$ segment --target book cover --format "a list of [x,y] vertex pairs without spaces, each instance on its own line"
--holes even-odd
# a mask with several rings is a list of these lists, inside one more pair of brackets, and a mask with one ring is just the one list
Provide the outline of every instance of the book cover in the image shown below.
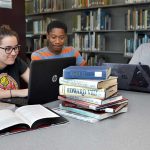
[[[120,110],[128,104],[128,103],[127,99],[126,101],[124,101],[116,103],[111,103],[108,105],[103,105],[99,107],[98,108],[96,111],[101,112],[105,112],[114,113]],[[77,108],[89,111],[95,112],[95,110],[91,109],[85,107],[85,109],[83,106],[83,109],[81,105],[81,107],[76,104],[73,104],[66,101],[63,101],[60,105],[63,107],[68,107],[69,109],[71,108],[75,108],[79,109]]]
[[114,95],[106,99],[91,98],[85,97],[71,96],[58,96],[61,97],[66,98],[74,100],[79,100],[91,103],[100,105],[107,104],[111,102],[116,102],[123,99],[123,96],[118,94],[114,94]]
[[[101,119],[102,118],[101,114],[102,115],[106,113],[116,113],[125,107],[127,107],[128,103],[124,103],[122,104],[118,104],[114,106],[112,106],[101,111],[96,111],[85,109],[83,109],[75,107],[69,107],[65,106],[62,104],[59,105],[60,109],[61,109],[72,112],[82,115],[90,117],[97,119]],[[110,109],[109,110],[109,111],[106,110]]]
[[127,106],[123,108],[119,111],[115,113],[110,113],[102,112],[98,114],[97,113],[97,118],[95,113],[95,119],[94,117],[90,117],[85,115],[82,115],[78,113],[76,113],[72,111],[65,110],[60,108],[58,108],[52,109],[59,114],[70,117],[76,119],[89,122],[92,123],[94,123],[107,118],[123,113],[127,112],[128,108]]
[[116,94],[118,89],[117,85],[112,86],[106,89],[96,89],[81,87],[72,86],[68,85],[60,85],[59,88],[59,94],[62,95],[74,96],[87,97],[96,98],[105,99],[115,94],[115,92]]
[[58,106],[57,108],[53,108],[52,110],[57,113],[61,115],[70,117],[76,119],[81,120],[87,122],[94,123],[99,121],[99,120],[94,118],[79,114],[69,111],[62,109],[61,110]]
[[38,105],[28,105],[17,108],[15,111],[9,110],[11,109],[6,109],[0,110],[0,134],[10,133],[14,132],[12,131],[18,132],[18,128],[19,129],[22,131],[27,131],[33,129],[41,128],[42,127],[49,126],[53,124],[59,124],[63,123],[68,122],[67,119],[66,119],[45,107],[41,105],[37,104]]
[[128,102],[128,99],[124,98],[115,102],[111,102],[107,104],[102,105],[94,104],[80,100],[76,100],[60,97],[62,96],[58,96],[58,99],[61,100],[64,106],[73,107],[82,108],[92,110],[99,111],[114,105],[119,104],[125,103]]
[[59,79],[59,83],[62,84],[74,86],[84,87],[91,88],[99,89],[103,88],[107,88],[109,87],[117,84],[117,77],[114,76],[110,76],[108,79],[104,80],[97,80],[81,79],[65,79],[64,77],[60,77]]
[[67,78],[70,79],[76,79],[74,78],[81,79],[96,79],[103,80],[108,79],[108,76],[109,78],[111,72],[111,68],[106,66],[71,66],[69,67],[68,67],[64,69],[63,70],[63,77],[67,79]]

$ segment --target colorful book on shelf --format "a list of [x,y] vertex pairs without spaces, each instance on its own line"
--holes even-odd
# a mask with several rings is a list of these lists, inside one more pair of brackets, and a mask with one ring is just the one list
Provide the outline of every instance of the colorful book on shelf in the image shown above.
[[116,85],[110,87],[106,89],[102,88],[104,89],[96,89],[81,87],[72,86],[68,85],[60,85],[59,88],[59,94],[61,95],[65,95],[85,97],[89,97],[96,98],[105,99],[115,94],[115,92],[116,94],[118,90],[118,86]]
[[86,109],[93,110],[97,111],[104,110],[104,109],[117,104],[127,103],[128,101],[128,99],[124,98],[115,102],[111,102],[107,104],[101,105],[91,103],[80,100],[76,100],[65,98],[61,96],[58,96],[58,99],[62,101],[63,105],[64,106],[71,107],[82,108]]
[[111,68],[106,66],[71,66],[69,67],[68,67],[64,69],[63,70],[63,77],[67,79],[67,78],[70,79],[76,79],[74,78],[81,79],[96,79],[103,80],[108,79],[109,75],[110,77],[111,72]]
[[6,133],[10,134],[14,132],[21,132],[39,128],[51,125],[64,123],[69,121],[66,119],[49,109],[44,107],[44,106],[38,104],[36,105],[28,105],[17,108],[15,111],[9,110],[11,109],[6,109],[0,110],[0,134],[6,134]]
[[104,80],[97,80],[81,79],[65,79],[64,77],[60,77],[59,79],[59,83],[62,84],[74,86],[84,87],[91,88],[99,89],[103,88],[107,88],[109,87],[117,84],[117,77],[114,76],[110,76],[108,79]]
[[111,102],[117,102],[118,100],[122,100],[123,98],[123,96],[118,94],[117,92],[115,95],[114,93],[114,95],[110,97],[105,99],[91,98],[86,97],[72,96],[63,96],[61,97],[66,98],[74,100],[79,100],[84,101],[90,103],[101,105],[110,103]]
[[[107,118],[123,113],[127,112],[128,108],[128,106],[123,107],[120,111],[119,111],[115,113],[100,112],[94,113],[96,112],[92,113],[92,112],[87,113],[87,112],[83,115],[80,113],[78,113],[71,111],[59,108],[55,108],[52,110],[61,115],[62,115],[70,117],[75,119],[79,119],[80,120],[89,122],[94,123]],[[83,110],[82,110],[83,112],[85,111]],[[92,117],[89,117],[90,116]]]

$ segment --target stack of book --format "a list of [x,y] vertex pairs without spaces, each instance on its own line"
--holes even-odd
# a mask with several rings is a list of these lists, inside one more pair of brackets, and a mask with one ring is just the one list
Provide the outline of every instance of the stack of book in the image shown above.
[[54,110],[58,113],[79,119],[86,121],[93,122],[94,122],[125,112],[127,112],[128,99],[124,98],[121,94],[120,96],[118,92],[117,81],[117,77],[111,76],[110,77],[111,72],[111,68],[110,67],[100,66],[71,66],[69,67],[64,69],[63,72],[63,77],[60,77],[59,82],[60,83],[59,90],[59,94],[58,99],[61,100],[60,107]]

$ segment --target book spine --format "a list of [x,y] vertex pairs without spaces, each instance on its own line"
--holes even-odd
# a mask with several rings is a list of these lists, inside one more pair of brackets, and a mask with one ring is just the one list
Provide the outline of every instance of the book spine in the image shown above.
[[90,80],[86,80],[74,79],[66,79],[62,77],[59,78],[59,83],[62,84],[76,86],[85,87],[89,88],[93,88],[97,89],[98,82],[92,82],[92,80],[88,81]]
[[95,89],[80,87],[71,86],[67,85],[60,85],[59,88],[59,94],[62,95],[69,95],[76,96],[87,97],[100,98],[104,99],[105,97],[105,89]]
[[113,86],[112,86],[105,91],[105,98],[106,98],[110,97],[116,93],[117,93],[118,89],[118,84],[117,84]]
[[122,100],[123,100],[123,96],[118,96],[116,97],[111,97],[106,99],[102,101],[102,105],[115,102]]
[[72,107],[70,106],[75,107],[79,107],[92,110],[99,110],[99,105],[94,104],[83,101],[78,100],[68,99],[62,96],[58,96],[58,99],[64,102],[66,106],[66,102],[67,102],[67,106],[69,106]]
[[91,98],[86,97],[72,96],[65,96],[66,98],[74,100],[79,100],[84,101],[90,103],[97,104],[98,105],[102,105],[110,103],[119,101],[124,99],[122,95],[118,95],[120,96],[111,97],[106,99]]
[[114,106],[116,108],[105,108],[105,112],[111,113],[115,113],[119,111],[124,107],[127,106],[128,102],[127,102]]
[[103,99],[107,98],[111,96],[117,92],[117,85],[115,85],[107,89],[95,89],[80,87],[71,86],[67,85],[60,85],[59,88],[59,94],[62,95],[69,95],[74,96],[87,97],[96,98]]
[[126,99],[124,99],[117,102],[114,102],[102,105],[98,105],[82,101],[78,100],[74,100],[65,98],[59,96],[58,99],[62,100],[63,102],[62,101],[63,106],[77,108],[81,108],[97,111],[105,111],[106,108],[116,108],[117,110],[116,106],[123,105],[121,104],[126,103],[129,101]]
[[119,111],[115,113],[106,113],[102,114],[103,115],[100,114],[98,114],[102,116],[101,117],[101,119],[99,119],[101,120],[90,117],[79,114],[66,110],[58,108],[53,108],[52,110],[61,115],[67,116],[73,118],[84,121],[92,123],[94,123],[104,119],[108,118],[112,116],[118,115],[119,114],[124,113],[128,111],[128,107],[125,107],[123,108]]
[[107,70],[103,70],[95,72],[95,71],[88,69],[90,70],[86,70],[86,71],[79,68],[81,70],[77,70],[65,69],[63,71],[63,77],[67,79],[75,79],[73,78],[80,79],[96,79],[103,80],[107,79]]
[[78,114],[64,110],[63,109],[55,108],[56,109],[52,109],[52,110],[61,115],[67,116],[72,118],[84,121],[92,123],[98,122],[98,120],[94,118],[89,117]]
[[64,106],[63,107],[61,103],[60,105],[58,106],[62,109],[73,112],[79,114],[93,118],[100,120],[101,119],[100,115],[99,115],[89,112],[88,111],[76,108],[68,107]]
[[103,100],[98,99],[94,98],[80,97],[76,96],[67,96],[65,97],[71,99],[76,100],[80,100],[91,103],[95,104],[102,105],[103,101]]

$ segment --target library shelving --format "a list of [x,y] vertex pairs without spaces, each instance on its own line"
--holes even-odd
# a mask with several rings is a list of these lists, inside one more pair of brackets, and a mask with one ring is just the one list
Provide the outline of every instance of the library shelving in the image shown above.
[[85,0],[26,0],[26,30],[27,52],[28,54],[37,49],[46,45],[46,28],[48,23],[52,20],[57,19],[61,20],[67,24],[68,28],[68,40],[66,43],[67,45],[71,45],[78,49],[90,65],[96,65],[104,61],[107,62],[112,62],[127,63],[132,56],[137,47],[142,43],[149,42],[150,18],[150,0],[125,0]]

